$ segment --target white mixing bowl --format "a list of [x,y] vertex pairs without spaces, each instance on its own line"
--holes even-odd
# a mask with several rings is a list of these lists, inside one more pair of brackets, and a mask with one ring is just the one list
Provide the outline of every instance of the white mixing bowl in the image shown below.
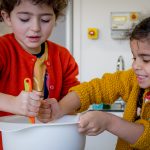
[[55,121],[45,124],[41,123],[36,120],[36,124],[32,124],[28,123],[28,118],[21,116],[17,116],[1,117],[0,120],[0,131],[2,131],[3,145],[3,149],[6,150],[84,150],[85,142],[86,137],[78,132],[77,126],[79,117],[75,115],[67,115]]

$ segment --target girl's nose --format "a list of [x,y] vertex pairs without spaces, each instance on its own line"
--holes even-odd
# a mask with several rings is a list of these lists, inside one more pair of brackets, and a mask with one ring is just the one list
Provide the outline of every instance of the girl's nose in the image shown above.
[[132,65],[133,69],[138,70],[140,70],[142,67],[142,62],[139,62],[141,61],[137,59],[137,60],[134,61]]

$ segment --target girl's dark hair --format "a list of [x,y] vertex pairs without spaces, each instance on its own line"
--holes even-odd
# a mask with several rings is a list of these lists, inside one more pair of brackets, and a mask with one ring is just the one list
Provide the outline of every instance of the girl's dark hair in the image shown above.
[[141,40],[139,41],[146,40],[150,40],[150,17],[147,18],[143,20],[137,25],[135,27],[130,35],[130,41],[135,40]]
[[[52,6],[53,9],[56,16],[56,20],[60,15],[64,14],[62,13],[65,8],[66,8],[68,4],[68,0],[27,0],[30,1],[35,5],[47,4],[46,5]],[[10,16],[11,11],[15,8],[14,7],[20,4],[22,0],[0,0],[0,13],[3,10],[7,12]],[[0,21],[3,21],[3,19],[1,15],[0,16]]]

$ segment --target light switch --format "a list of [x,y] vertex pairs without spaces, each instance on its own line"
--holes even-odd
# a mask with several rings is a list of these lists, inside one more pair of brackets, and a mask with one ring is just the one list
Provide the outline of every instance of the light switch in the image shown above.
[[93,40],[98,39],[99,31],[97,28],[88,28],[88,38],[91,39],[95,39]]
[[139,18],[139,14],[136,12],[131,12],[130,15],[130,20],[133,21],[133,22],[138,20]]

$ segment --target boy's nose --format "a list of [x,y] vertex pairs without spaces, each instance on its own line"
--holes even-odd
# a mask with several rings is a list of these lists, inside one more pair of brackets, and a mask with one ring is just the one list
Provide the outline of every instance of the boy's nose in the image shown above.
[[40,31],[41,27],[40,26],[40,22],[38,20],[34,20],[31,25],[31,30],[35,32],[36,32]]

